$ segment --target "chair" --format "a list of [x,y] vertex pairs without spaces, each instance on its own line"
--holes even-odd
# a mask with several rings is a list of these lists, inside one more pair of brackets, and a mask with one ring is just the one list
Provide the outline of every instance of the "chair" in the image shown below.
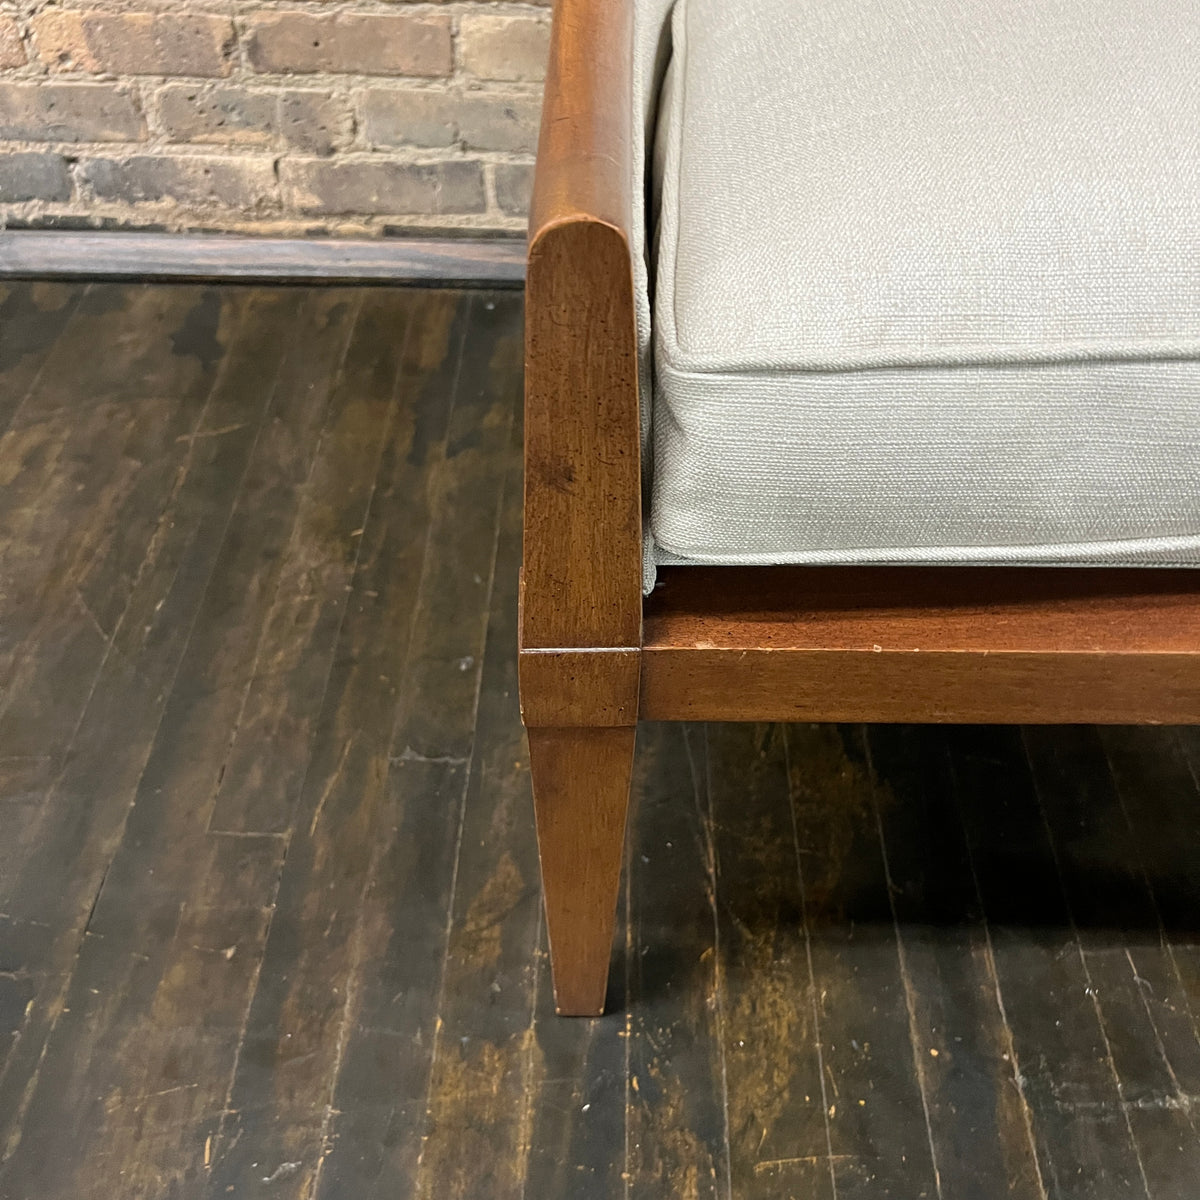
[[1188,5],[1130,5],[1121,0],[1019,0],[1015,3],[752,0],[557,0],[532,209],[527,282],[525,523],[520,668],[557,1008],[566,1015],[603,1011],[637,720],[1072,723],[1200,722],[1200,433],[1200,73],[1193,70],[1200,20]]

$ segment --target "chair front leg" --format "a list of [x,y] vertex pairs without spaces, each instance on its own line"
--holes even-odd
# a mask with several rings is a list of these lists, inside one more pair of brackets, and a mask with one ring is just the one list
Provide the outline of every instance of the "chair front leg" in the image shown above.
[[633,648],[600,648],[552,651],[522,650],[520,662],[522,709],[527,729],[537,830],[557,1011],[563,1015],[600,1015],[604,1007],[630,792],[640,680],[640,650]]
[[530,728],[528,733],[535,811],[556,1006],[559,1015],[596,1016],[604,1011],[624,843],[636,728]]

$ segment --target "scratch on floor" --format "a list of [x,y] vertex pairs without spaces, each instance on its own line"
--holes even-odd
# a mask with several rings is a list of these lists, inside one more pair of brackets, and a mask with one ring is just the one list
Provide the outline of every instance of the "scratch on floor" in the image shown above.
[[350,753],[357,738],[356,732],[346,740],[337,764],[325,786],[313,813],[309,830],[310,838],[314,834],[324,807],[341,776]]
[[190,443],[201,439],[220,436],[246,428],[246,422],[240,422],[209,430],[198,430],[191,433],[179,435],[176,439],[176,443]]
[[852,1161],[856,1156],[842,1154],[834,1155],[819,1154],[805,1156],[791,1157],[760,1161],[754,1165],[754,1172],[757,1176],[789,1166],[798,1165],[810,1165],[828,1162]]

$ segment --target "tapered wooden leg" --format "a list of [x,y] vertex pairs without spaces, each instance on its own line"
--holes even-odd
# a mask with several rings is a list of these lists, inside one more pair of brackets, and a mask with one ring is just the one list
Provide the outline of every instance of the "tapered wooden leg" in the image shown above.
[[636,730],[632,727],[588,728],[528,728],[537,829],[556,1005],[560,1015],[595,1016],[603,1012],[623,851]]

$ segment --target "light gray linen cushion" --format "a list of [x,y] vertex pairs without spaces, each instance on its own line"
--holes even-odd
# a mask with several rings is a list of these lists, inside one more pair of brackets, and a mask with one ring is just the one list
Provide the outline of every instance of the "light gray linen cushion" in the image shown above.
[[[1200,561],[1200,7],[1192,0],[1004,0],[678,0],[672,19],[672,57],[661,99],[655,150],[659,224],[652,329],[647,329],[648,279],[639,279],[643,344],[653,341],[651,557],[657,562],[965,562],[1188,563]],[[638,0],[638,80],[654,82],[654,28],[667,7],[663,0]]]
[[637,191],[632,199],[631,230],[634,288],[639,357],[640,410],[643,458],[643,498],[647,508],[643,524],[644,590],[648,593],[654,586],[655,568],[660,556],[654,541],[648,509],[653,490],[651,429],[653,382],[653,321],[652,317],[650,243],[657,205],[651,198],[650,149],[653,142],[662,82],[670,54],[670,15],[675,0],[633,0],[633,90],[631,144],[633,177]]

